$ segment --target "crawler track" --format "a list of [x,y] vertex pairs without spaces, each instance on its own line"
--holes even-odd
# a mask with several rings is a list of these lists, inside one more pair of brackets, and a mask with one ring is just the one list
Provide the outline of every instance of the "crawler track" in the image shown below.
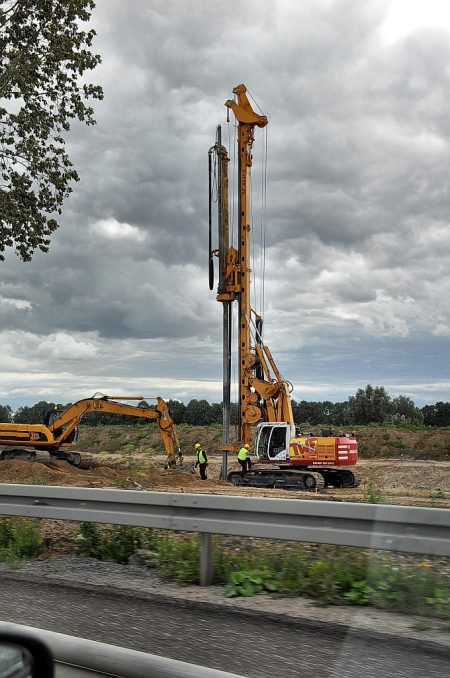
[[347,469],[304,469],[300,470],[294,469],[290,470],[276,469],[253,469],[242,476],[240,471],[230,472],[227,477],[228,481],[237,486],[269,488],[292,490],[320,491],[326,487],[342,487],[346,488],[357,487],[361,481],[360,476],[354,471]]
[[59,450],[54,456],[59,459],[66,460],[70,464],[78,468],[82,469],[86,469],[90,468],[95,465],[95,456],[92,454],[75,450],[73,451],[65,451]]
[[49,462],[51,458],[50,454],[46,451],[36,450],[30,447],[22,447],[20,448],[6,448],[0,449],[0,461],[20,460],[25,461],[43,463]]
[[0,447],[0,461],[20,460],[24,461],[42,463],[47,463],[54,459],[66,460],[71,465],[81,469],[88,469],[95,465],[95,456],[89,453],[76,451],[70,451],[60,450],[56,452],[50,452],[41,450],[37,450],[31,447],[10,448],[6,447],[2,449]]

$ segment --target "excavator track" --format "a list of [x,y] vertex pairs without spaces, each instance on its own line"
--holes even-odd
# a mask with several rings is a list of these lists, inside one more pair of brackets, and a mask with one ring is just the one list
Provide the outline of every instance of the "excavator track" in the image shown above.
[[256,469],[245,473],[243,478],[240,471],[233,471],[228,474],[227,480],[237,486],[271,488],[291,490],[302,490],[319,491],[327,487],[342,488],[351,488],[358,487],[361,482],[361,476],[356,471],[344,468],[340,469],[330,468],[329,469],[311,470],[307,469],[301,470],[262,470]]
[[237,486],[284,489],[288,490],[319,491],[325,487],[325,480],[321,473],[315,471],[305,470],[285,470],[257,470],[247,471],[242,478],[240,471],[230,472],[227,477],[228,481]]
[[355,471],[346,468],[336,469],[333,468],[329,469],[324,469],[320,471],[323,476],[325,481],[325,487],[348,488],[358,487],[361,482],[361,475]]
[[59,459],[67,461],[71,465],[81,469],[88,469],[95,466],[96,460],[95,456],[91,453],[76,451],[67,451],[59,450],[54,456]]
[[34,449],[34,448],[23,447],[21,448],[6,448],[0,449],[0,461],[13,461],[15,460],[42,463],[48,463],[51,459],[49,452]]
[[0,447],[0,461],[19,460],[41,463],[47,463],[55,459],[64,460],[76,467],[82,469],[88,469],[96,465],[96,459],[94,455],[86,452],[58,450],[57,452],[50,452],[36,449],[29,447],[14,448],[4,447],[2,450]]

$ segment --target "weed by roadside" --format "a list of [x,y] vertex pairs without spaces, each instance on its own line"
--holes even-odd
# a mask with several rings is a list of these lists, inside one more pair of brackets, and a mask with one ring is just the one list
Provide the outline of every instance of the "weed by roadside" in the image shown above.
[[225,593],[226,597],[243,596],[249,597],[265,591],[272,592],[277,592],[279,587],[278,577],[277,574],[267,569],[257,570],[231,572],[228,583],[225,587]]
[[446,495],[445,494],[442,490],[438,488],[438,489],[430,493],[429,496],[430,499],[444,500],[446,499]]
[[0,561],[15,562],[27,558],[33,558],[37,556],[43,540],[39,528],[35,522],[31,520],[15,518],[5,518],[0,520]]
[[386,503],[386,499],[385,495],[381,489],[373,482],[370,480],[364,493],[364,502],[372,504],[379,504]]
[[[314,599],[317,605],[359,605],[450,620],[450,591],[447,580],[425,560],[419,565],[396,565],[389,562],[378,564],[372,561],[368,552],[336,546],[292,544],[273,544],[269,550],[255,543],[255,548],[236,549],[226,538],[214,537],[213,544],[214,584],[224,584],[226,596],[249,596],[269,592],[287,596],[304,596]],[[199,580],[199,565],[200,543],[198,535],[186,533],[174,534],[165,531],[117,526],[100,529],[91,523],[82,523],[80,529],[77,550],[79,554],[123,563],[138,549],[151,549],[156,557],[158,575],[182,584],[197,584]]]
[[86,522],[80,523],[80,530],[77,536],[76,554],[119,563],[125,563],[129,557],[139,549],[148,547],[150,530],[117,525],[113,525],[102,530],[94,523]]
[[48,483],[48,479],[43,475],[38,475],[28,479],[27,484],[32,485],[47,485]]

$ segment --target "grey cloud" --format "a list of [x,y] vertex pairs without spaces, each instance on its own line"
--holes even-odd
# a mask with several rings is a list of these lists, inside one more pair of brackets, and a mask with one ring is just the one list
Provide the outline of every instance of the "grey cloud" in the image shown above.
[[[105,377],[112,360],[115,373],[138,375],[148,359],[162,371],[188,380],[220,378],[221,309],[207,289],[207,151],[213,142],[216,123],[223,122],[225,143],[229,143],[224,104],[234,85],[244,81],[269,118],[266,277],[266,330],[273,354],[286,366],[286,377],[301,383],[306,377],[313,394],[314,377],[334,394],[332,383],[353,385],[407,378],[429,338],[432,353],[442,356],[450,321],[446,300],[449,291],[448,184],[449,145],[448,92],[448,31],[421,32],[384,46],[379,32],[388,3],[350,0],[294,3],[168,1],[98,0],[94,18],[103,65],[90,79],[103,82],[106,100],[96,104],[97,127],[89,129],[74,127],[68,144],[81,178],[65,208],[61,228],[53,237],[50,252],[25,265],[12,258],[2,265],[0,296],[24,303],[0,303],[0,330],[30,332],[40,341],[59,332],[94,336],[102,358],[86,360],[84,369]],[[254,147],[255,231],[259,229],[260,186],[265,137],[258,128]],[[106,237],[95,225],[109,219],[139,230],[128,237]],[[420,378],[437,381],[431,356],[420,369]],[[196,393],[183,383],[176,393]],[[410,360],[401,358],[402,346],[411,351]],[[192,351],[188,361],[183,359],[183,350]],[[173,351],[168,362],[165,345]]]

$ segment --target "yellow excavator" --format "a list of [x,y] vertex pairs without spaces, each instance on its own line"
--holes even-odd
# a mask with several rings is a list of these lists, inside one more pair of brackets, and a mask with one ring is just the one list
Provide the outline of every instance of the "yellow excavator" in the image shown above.
[[[102,412],[148,419],[157,423],[167,456],[166,468],[175,468],[183,459],[177,432],[166,402],[160,397],[156,397],[156,406],[149,406],[143,396],[112,396],[96,393],[90,398],[84,399],[70,405],[63,411],[54,410],[45,412],[43,424],[0,423],[0,461],[18,459],[42,462],[48,461],[49,457],[65,460],[77,467],[86,469],[93,465],[95,457],[91,454],[74,449],[78,436],[78,427],[83,417],[88,414]],[[139,401],[138,406],[117,401]]]

